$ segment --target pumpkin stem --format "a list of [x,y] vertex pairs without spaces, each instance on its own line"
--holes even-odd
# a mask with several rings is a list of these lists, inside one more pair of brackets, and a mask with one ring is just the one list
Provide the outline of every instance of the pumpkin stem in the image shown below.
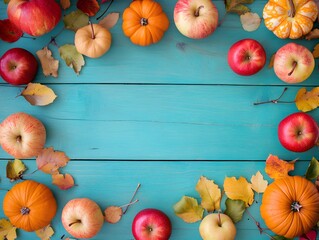
[[148,25],[148,19],[144,18],[141,18],[140,23],[143,27],[144,26]]
[[293,18],[295,16],[295,12],[296,12],[295,6],[293,2],[293,0],[288,0],[288,2],[290,6],[290,10],[288,14],[288,16]]
[[199,14],[201,9],[205,7],[202,5],[200,6],[196,9],[196,10],[194,14],[195,17],[197,17],[201,14]]
[[292,69],[288,74],[288,76],[291,76],[297,66],[297,61],[295,61],[294,60]]
[[81,223],[81,220],[76,220],[76,221],[69,224],[68,226],[70,227],[74,224],[79,223]]
[[95,37],[93,25],[91,21],[89,21],[91,27],[92,37],[91,35],[92,39],[95,39]]
[[297,201],[296,201],[292,203],[291,206],[291,210],[294,212],[299,212],[302,207],[302,205],[299,205],[301,204]]
[[20,209],[20,213],[23,215],[28,215],[30,213],[30,209],[27,207],[23,207]]

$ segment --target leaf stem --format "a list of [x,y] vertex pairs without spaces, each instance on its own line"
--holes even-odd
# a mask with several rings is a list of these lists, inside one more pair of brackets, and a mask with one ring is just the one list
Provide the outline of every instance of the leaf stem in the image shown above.
[[127,204],[125,204],[119,207],[122,208],[123,208],[134,204],[138,202],[139,201],[137,198],[136,200]]
[[139,182],[135,190],[131,199],[129,203],[126,207],[124,211],[123,209],[123,214],[125,214],[126,213],[134,198],[136,196],[137,192],[141,185]]
[[111,0],[105,11],[98,17],[95,19],[98,20],[102,17],[104,16],[104,15],[108,10],[112,4],[114,0]]
[[279,97],[275,99],[267,101],[259,102],[255,102],[254,105],[258,105],[270,103],[275,103],[273,104],[282,103],[295,103],[295,101],[280,101],[280,100],[283,96],[284,94],[288,89],[286,86],[283,91]]

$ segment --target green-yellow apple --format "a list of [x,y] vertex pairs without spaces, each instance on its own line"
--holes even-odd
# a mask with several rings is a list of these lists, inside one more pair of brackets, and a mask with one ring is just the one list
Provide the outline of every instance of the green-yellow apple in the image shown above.
[[175,6],[174,11],[174,21],[176,26],[180,33],[187,37],[195,39],[201,39],[206,37],[210,35],[214,32],[217,27],[218,23],[218,11],[216,7],[211,0],[178,0]]
[[24,32],[30,35],[35,36],[40,36],[45,34],[49,32],[57,25],[61,18],[61,9],[58,3],[54,0],[10,0],[8,4],[7,11],[8,17],[10,21]]
[[199,227],[199,231],[201,236],[203,240],[234,240],[236,235],[236,229],[235,225],[231,219],[231,218],[226,215],[227,214],[217,213],[212,213],[205,216],[205,217],[201,222]]
[[44,126],[41,121],[30,115],[22,112],[18,112],[10,115],[0,124],[0,145],[7,153],[16,158],[26,158],[35,157],[41,152],[44,147],[46,139],[46,131]]
[[288,43],[279,49],[276,53],[274,59],[274,71],[278,78],[287,83],[298,83],[302,82],[308,78],[312,73],[314,69],[315,65],[314,57],[310,51],[305,47],[299,44],[293,43]]
[[74,237],[81,239],[85,238],[85,239],[94,237],[101,229],[103,225],[104,221],[104,217],[102,211],[96,202],[88,198],[77,198],[69,201],[64,207],[62,211],[62,215],[61,217],[62,223],[66,231]]

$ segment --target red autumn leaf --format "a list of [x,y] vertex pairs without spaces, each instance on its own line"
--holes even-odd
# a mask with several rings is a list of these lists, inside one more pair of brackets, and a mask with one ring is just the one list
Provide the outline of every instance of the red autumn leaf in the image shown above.
[[2,39],[4,41],[12,43],[20,39],[20,38],[23,34],[23,32],[13,24],[12,23],[9,19],[3,19],[5,20],[0,20],[0,39]]
[[51,147],[43,149],[36,159],[36,162],[38,169],[46,173],[51,174],[58,174],[59,172],[59,168],[62,167],[66,166],[66,165],[70,159],[68,158],[64,152],[56,151]]
[[52,183],[57,186],[62,190],[66,190],[73,187],[74,185],[74,181],[73,177],[69,174],[64,174],[66,175],[60,174],[56,174],[52,175]]
[[78,0],[77,3],[77,8],[81,10],[83,12],[89,16],[93,16],[99,11],[100,7],[98,2],[96,1],[98,0]]
[[271,154],[267,157],[265,171],[271,179],[276,179],[288,176],[288,172],[294,170],[294,165],[296,161],[296,160],[291,161],[289,162],[279,159],[279,157]]

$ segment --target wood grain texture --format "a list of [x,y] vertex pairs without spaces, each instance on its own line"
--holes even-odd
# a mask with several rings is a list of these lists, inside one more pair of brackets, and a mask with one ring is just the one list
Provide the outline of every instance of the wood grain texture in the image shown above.
[[[175,215],[172,207],[184,195],[195,197],[200,201],[200,197],[195,190],[195,186],[198,180],[202,175],[215,181],[221,188],[225,177],[236,177],[245,176],[249,182],[251,177],[259,169],[266,179],[266,175],[263,170],[265,166],[265,162],[151,162],[147,161],[127,162],[90,161],[71,161],[61,172],[72,174],[75,178],[75,182],[78,186],[66,191],[60,190],[51,183],[50,176],[39,171],[32,175],[25,178],[41,181],[52,189],[58,201],[58,212],[52,223],[56,233],[53,239],[58,239],[66,233],[60,221],[61,212],[64,205],[71,199],[75,198],[88,197],[97,202],[103,211],[106,207],[113,205],[119,206],[128,203],[138,183],[142,184],[136,196],[139,202],[131,206],[120,222],[115,225],[105,223],[101,233],[92,239],[99,240],[126,240],[133,239],[131,232],[131,224],[135,215],[142,209],[155,207],[165,212],[171,220],[173,228],[172,239],[194,240],[200,238],[198,230],[199,222],[192,224],[187,224]],[[250,216],[246,212],[242,221],[237,224],[238,233],[236,239],[240,240],[249,239],[270,239],[265,235],[261,236]],[[249,209],[250,214],[265,227],[259,213],[259,208],[261,201],[261,195],[255,194],[255,202]],[[5,177],[4,171],[6,162],[0,160],[1,189],[9,189],[15,183],[10,183]],[[296,170],[293,174],[304,175],[308,162],[299,161],[296,165]],[[19,231],[19,239],[36,239],[35,234]],[[33,161],[25,161],[29,169],[27,173],[37,169]],[[0,199],[4,197],[6,191],[0,191]],[[0,218],[4,216],[1,208]]]
[[[23,111],[35,116],[43,122],[48,132],[47,145],[66,152],[74,159],[88,159],[92,157],[96,159],[137,160],[239,160],[265,160],[269,153],[275,153],[285,159],[293,159],[298,158],[307,160],[314,156],[318,157],[318,149],[314,148],[304,153],[292,153],[286,150],[281,146],[277,137],[277,127],[280,121],[289,114],[297,111],[295,104],[269,104],[254,106],[252,102],[268,100],[281,94],[283,87],[219,86],[171,86],[119,85],[77,85],[67,84],[59,85],[55,84],[50,86],[58,96],[57,100],[51,105],[44,107],[33,107],[21,97],[15,98],[19,92],[16,88],[0,86],[1,96],[3,104],[0,114],[0,120],[14,112]],[[291,87],[284,96],[286,100],[292,100],[299,88]],[[0,151],[0,158],[9,157],[4,151]],[[318,112],[314,111],[311,115],[318,118]]]

